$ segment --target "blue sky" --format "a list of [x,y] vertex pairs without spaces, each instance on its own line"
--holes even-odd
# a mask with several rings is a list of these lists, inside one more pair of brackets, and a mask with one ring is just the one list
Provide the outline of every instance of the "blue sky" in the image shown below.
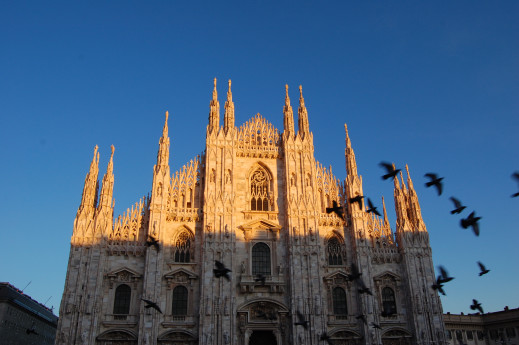
[[[497,3],[468,1],[444,2],[300,2],[213,2],[179,3],[167,1],[143,2],[25,2],[0,3],[0,118],[1,182],[0,279],[21,288],[31,281],[25,293],[58,309],[65,279],[72,225],[95,144],[100,146],[101,175],[105,171],[112,143],[116,148],[114,160],[116,216],[149,192],[165,111],[170,110],[170,166],[174,172],[203,150],[213,80],[216,76],[222,110],[228,78],[232,80],[237,127],[259,112],[281,130],[285,83],[289,85],[293,105],[297,105],[298,85],[302,84],[315,146],[315,158],[325,166],[331,165],[338,179],[345,179],[343,123],[347,123],[366,195],[378,203],[384,195],[393,229],[395,222],[392,183],[380,179],[379,161],[392,161],[401,167],[408,163],[431,240],[435,265],[444,265],[456,279],[446,286],[447,296],[442,297],[444,312],[468,312],[473,297],[481,301],[485,311],[499,311],[505,306],[519,307],[518,229],[519,199],[509,198],[519,187],[509,176],[519,169],[518,151],[519,113],[519,3],[510,0]],[[459,217],[449,215],[452,194],[482,217],[480,238],[459,227]],[[426,172],[436,172],[445,177],[444,194],[440,197],[423,185]],[[493,271],[479,279],[477,261],[481,260]]]

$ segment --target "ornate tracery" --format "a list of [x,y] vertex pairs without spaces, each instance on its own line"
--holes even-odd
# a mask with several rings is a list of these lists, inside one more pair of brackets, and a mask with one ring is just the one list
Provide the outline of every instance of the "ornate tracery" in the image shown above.
[[184,229],[178,236],[175,242],[174,262],[187,263],[192,261],[194,257],[193,254],[193,246],[192,246],[194,238],[193,234],[186,229]]
[[260,166],[251,174],[250,179],[250,203],[252,211],[271,211],[271,200],[273,199],[272,188],[272,180],[269,173],[262,167]]

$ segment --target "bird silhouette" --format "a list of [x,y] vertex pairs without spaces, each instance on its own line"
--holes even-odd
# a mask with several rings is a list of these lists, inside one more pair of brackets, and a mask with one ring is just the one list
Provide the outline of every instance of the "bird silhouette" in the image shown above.
[[473,299],[473,303],[470,307],[471,310],[477,310],[482,314],[484,314],[483,309],[481,305],[481,303],[480,303],[475,299]]
[[455,209],[450,212],[452,214],[458,214],[462,212],[466,207],[467,206],[463,206],[459,200],[453,197],[450,197],[450,199],[454,204]]
[[386,169],[386,174],[382,176],[382,179],[385,180],[389,178],[393,178],[402,170],[400,169],[395,169],[395,166],[391,163],[386,162],[382,162],[378,165]]
[[364,321],[362,322],[365,324],[367,324],[367,322],[366,318],[364,314],[359,314],[361,315],[357,315],[356,318],[358,320]]
[[265,278],[265,276],[261,274],[257,274],[255,279],[253,280],[256,282],[261,282],[261,285],[265,285],[266,276]]
[[360,210],[362,210],[362,200],[364,197],[365,196],[358,195],[354,197],[349,199],[350,204],[357,203],[359,207]]
[[443,295],[445,296],[446,294],[444,290],[443,289],[443,284],[441,282],[441,276],[439,275],[436,280],[436,282],[432,285],[432,289],[437,290]]
[[371,326],[376,329],[382,329],[380,325],[374,322],[371,322]]
[[154,246],[157,251],[157,253],[160,249],[159,243],[157,239],[151,235],[148,235],[149,239],[145,243],[147,247]]
[[[519,184],[519,172],[515,172],[512,174],[512,178],[516,180]],[[511,197],[515,197],[519,196],[519,192],[512,194]]]
[[358,290],[359,293],[362,294],[367,293],[365,294],[373,295],[369,288],[367,287],[362,279],[358,279],[357,282],[360,287]]
[[486,268],[480,261],[476,262],[478,263],[480,270],[479,276],[481,276],[488,273],[489,272],[491,271],[487,269]]
[[212,270],[215,276],[215,277],[219,278],[223,276],[225,278],[229,281],[230,281],[230,276],[229,278],[228,272],[231,272],[231,270],[227,268],[226,268],[224,264],[217,260],[215,260],[215,265],[217,268]]
[[382,215],[377,211],[377,207],[374,206],[370,199],[371,198],[367,198],[368,208],[366,211],[368,213],[373,213],[380,217]]
[[439,266],[440,274],[438,277],[438,281],[441,285],[441,283],[446,283],[454,279],[454,277],[449,277],[448,273],[444,266]]
[[301,325],[306,331],[308,328],[308,323],[310,323],[306,320],[305,319],[303,314],[298,310],[297,311],[297,315],[298,321],[293,324],[296,325]]
[[352,281],[359,279],[362,274],[363,273],[360,273],[357,266],[353,263],[352,263],[350,267],[351,267],[351,273],[346,275],[348,276],[348,278]]
[[480,232],[478,222],[481,218],[482,217],[475,217],[475,211],[474,211],[466,218],[464,218],[460,220],[461,227],[465,229],[471,226],[475,235],[479,237]]
[[344,220],[343,208],[334,200],[333,199],[332,204],[333,206],[330,208],[326,208],[326,213],[330,213],[333,212],[342,219]]
[[320,337],[320,341],[326,341],[329,345],[333,345],[333,343],[329,335],[325,332],[323,332]]
[[430,181],[425,183],[425,186],[428,187],[435,186],[439,196],[440,195],[442,194],[442,183],[443,177],[439,178],[437,174],[433,173],[428,173],[423,176],[431,178],[430,179]]
[[142,298],[140,299],[146,303],[145,308],[152,308],[158,311],[158,312],[162,314],[162,312],[159,306],[154,302],[153,301]]
[[31,326],[31,328],[26,330],[26,334],[31,335],[29,334],[39,335],[38,331],[37,333],[36,331],[34,325],[35,327],[35,323],[33,322]]

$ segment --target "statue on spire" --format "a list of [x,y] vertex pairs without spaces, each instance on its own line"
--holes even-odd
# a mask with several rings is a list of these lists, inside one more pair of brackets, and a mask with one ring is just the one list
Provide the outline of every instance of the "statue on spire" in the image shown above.
[[300,94],[299,102],[298,117],[298,124],[299,134],[303,140],[309,133],[309,126],[308,115],[307,110],[305,106],[302,90],[302,86],[300,84],[299,88]]
[[226,134],[234,129],[235,118],[234,111],[234,104],[232,100],[231,84],[231,80],[229,78],[228,85],[227,99],[225,103],[224,127],[224,131]]
[[217,98],[216,79],[215,77],[214,80],[214,87],[212,95],[212,99],[210,102],[210,108],[209,119],[208,132],[210,133],[217,132],[219,128],[219,103]]
[[286,93],[285,100],[285,104],[283,109],[284,117],[284,130],[287,136],[293,137],[294,133],[295,133],[294,128],[294,123],[293,112],[292,108],[290,104],[290,100],[288,92],[288,85],[285,85]]

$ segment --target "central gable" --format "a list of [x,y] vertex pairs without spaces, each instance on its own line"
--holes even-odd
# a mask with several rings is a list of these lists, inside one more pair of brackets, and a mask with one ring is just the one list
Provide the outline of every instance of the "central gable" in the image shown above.
[[269,122],[258,113],[239,128],[237,135],[237,155],[245,157],[277,158],[281,158],[281,137],[278,130]]
[[257,219],[239,226],[238,228],[244,231],[244,235],[246,240],[253,238],[271,238],[276,239],[279,237],[279,233],[282,227],[278,224],[266,219]]

